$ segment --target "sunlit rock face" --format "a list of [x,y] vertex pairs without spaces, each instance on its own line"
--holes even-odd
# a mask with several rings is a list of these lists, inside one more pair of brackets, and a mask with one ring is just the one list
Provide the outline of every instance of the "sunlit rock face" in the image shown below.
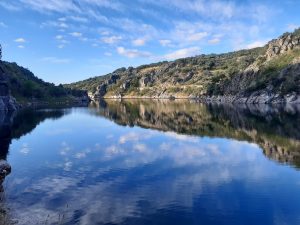
[[266,54],[268,59],[269,60],[276,56],[287,52],[296,48],[299,48],[300,44],[300,35],[295,35],[289,34],[287,35],[283,35],[277,39],[273,40],[274,41],[269,42],[268,47]]
[[180,99],[184,98],[189,99],[199,99],[205,102],[261,104],[283,104],[287,103],[300,104],[300,85],[299,81],[300,71],[300,28],[292,33],[285,33],[278,38],[271,41],[263,47],[222,54],[199,55],[194,57],[184,58],[169,62],[166,61],[137,67],[121,68],[109,74],[92,78],[71,84],[66,86],[89,91],[91,99],[107,98],[130,99],[142,98],[149,99],[168,99],[172,98]]

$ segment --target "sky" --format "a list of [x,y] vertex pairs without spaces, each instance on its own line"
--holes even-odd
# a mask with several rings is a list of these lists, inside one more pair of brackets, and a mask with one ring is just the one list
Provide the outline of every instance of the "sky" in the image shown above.
[[0,0],[0,42],[3,48],[3,60],[14,62],[29,69],[37,76],[43,80],[57,84],[77,81],[109,73],[120,67],[137,66],[150,63],[180,58],[202,54],[221,53],[261,46],[285,32],[291,31],[300,26],[300,0],[206,0],[46,0]]

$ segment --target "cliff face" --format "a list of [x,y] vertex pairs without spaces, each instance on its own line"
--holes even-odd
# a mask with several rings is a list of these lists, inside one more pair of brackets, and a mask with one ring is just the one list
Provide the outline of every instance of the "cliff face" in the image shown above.
[[119,69],[110,74],[67,85],[67,87],[80,89],[89,91],[89,95],[92,99],[107,98],[198,98],[207,101],[230,102],[257,103],[278,103],[287,102],[300,103],[300,28],[292,33],[287,33],[276,39],[271,41],[264,47],[224,54],[216,55],[202,55],[195,57],[181,59],[171,62],[163,62],[132,68],[133,67]]
[[7,83],[4,79],[4,77],[5,75],[3,70],[0,66],[0,111],[15,111],[18,107],[18,103],[17,105],[16,101],[10,94],[9,88]]

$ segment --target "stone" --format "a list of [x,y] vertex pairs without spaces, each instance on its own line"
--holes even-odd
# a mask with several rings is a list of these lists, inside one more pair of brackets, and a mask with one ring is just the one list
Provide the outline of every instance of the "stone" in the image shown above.
[[120,87],[121,89],[126,90],[130,87],[130,82],[128,81],[126,81],[123,83],[122,84]]
[[0,160],[0,180],[3,180],[7,175],[11,173],[11,166],[7,163],[8,162],[4,160]]
[[97,91],[98,93],[97,94],[101,95],[99,96],[104,96],[106,94],[107,90],[106,91],[107,87],[107,84],[102,84],[98,86]]
[[142,77],[139,81],[141,87],[146,87],[150,82],[151,84],[152,79],[148,76],[144,76],[146,77]]

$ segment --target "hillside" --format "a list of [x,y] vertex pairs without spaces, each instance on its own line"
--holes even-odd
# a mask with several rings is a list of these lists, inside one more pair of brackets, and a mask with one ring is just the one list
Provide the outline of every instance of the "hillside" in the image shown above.
[[289,102],[300,103],[300,28],[292,33],[286,33],[277,39],[270,41],[266,46],[249,50],[245,50],[224,54],[219,54],[203,55],[180,59],[170,62],[161,62],[137,67],[121,68],[109,74],[66,85],[64,86],[73,89],[87,90],[92,99],[107,98],[198,98],[206,101],[256,103],[270,103]]
[[0,60],[0,95],[1,99],[0,104],[0,109],[15,110],[17,104],[15,98],[20,105],[33,103],[36,104],[46,103],[65,102],[74,102],[86,97],[86,92],[81,90],[77,90],[71,89],[66,88],[61,85],[57,86],[51,83],[46,82],[38,78],[31,72],[29,70],[17,65],[16,63],[11,63]]

